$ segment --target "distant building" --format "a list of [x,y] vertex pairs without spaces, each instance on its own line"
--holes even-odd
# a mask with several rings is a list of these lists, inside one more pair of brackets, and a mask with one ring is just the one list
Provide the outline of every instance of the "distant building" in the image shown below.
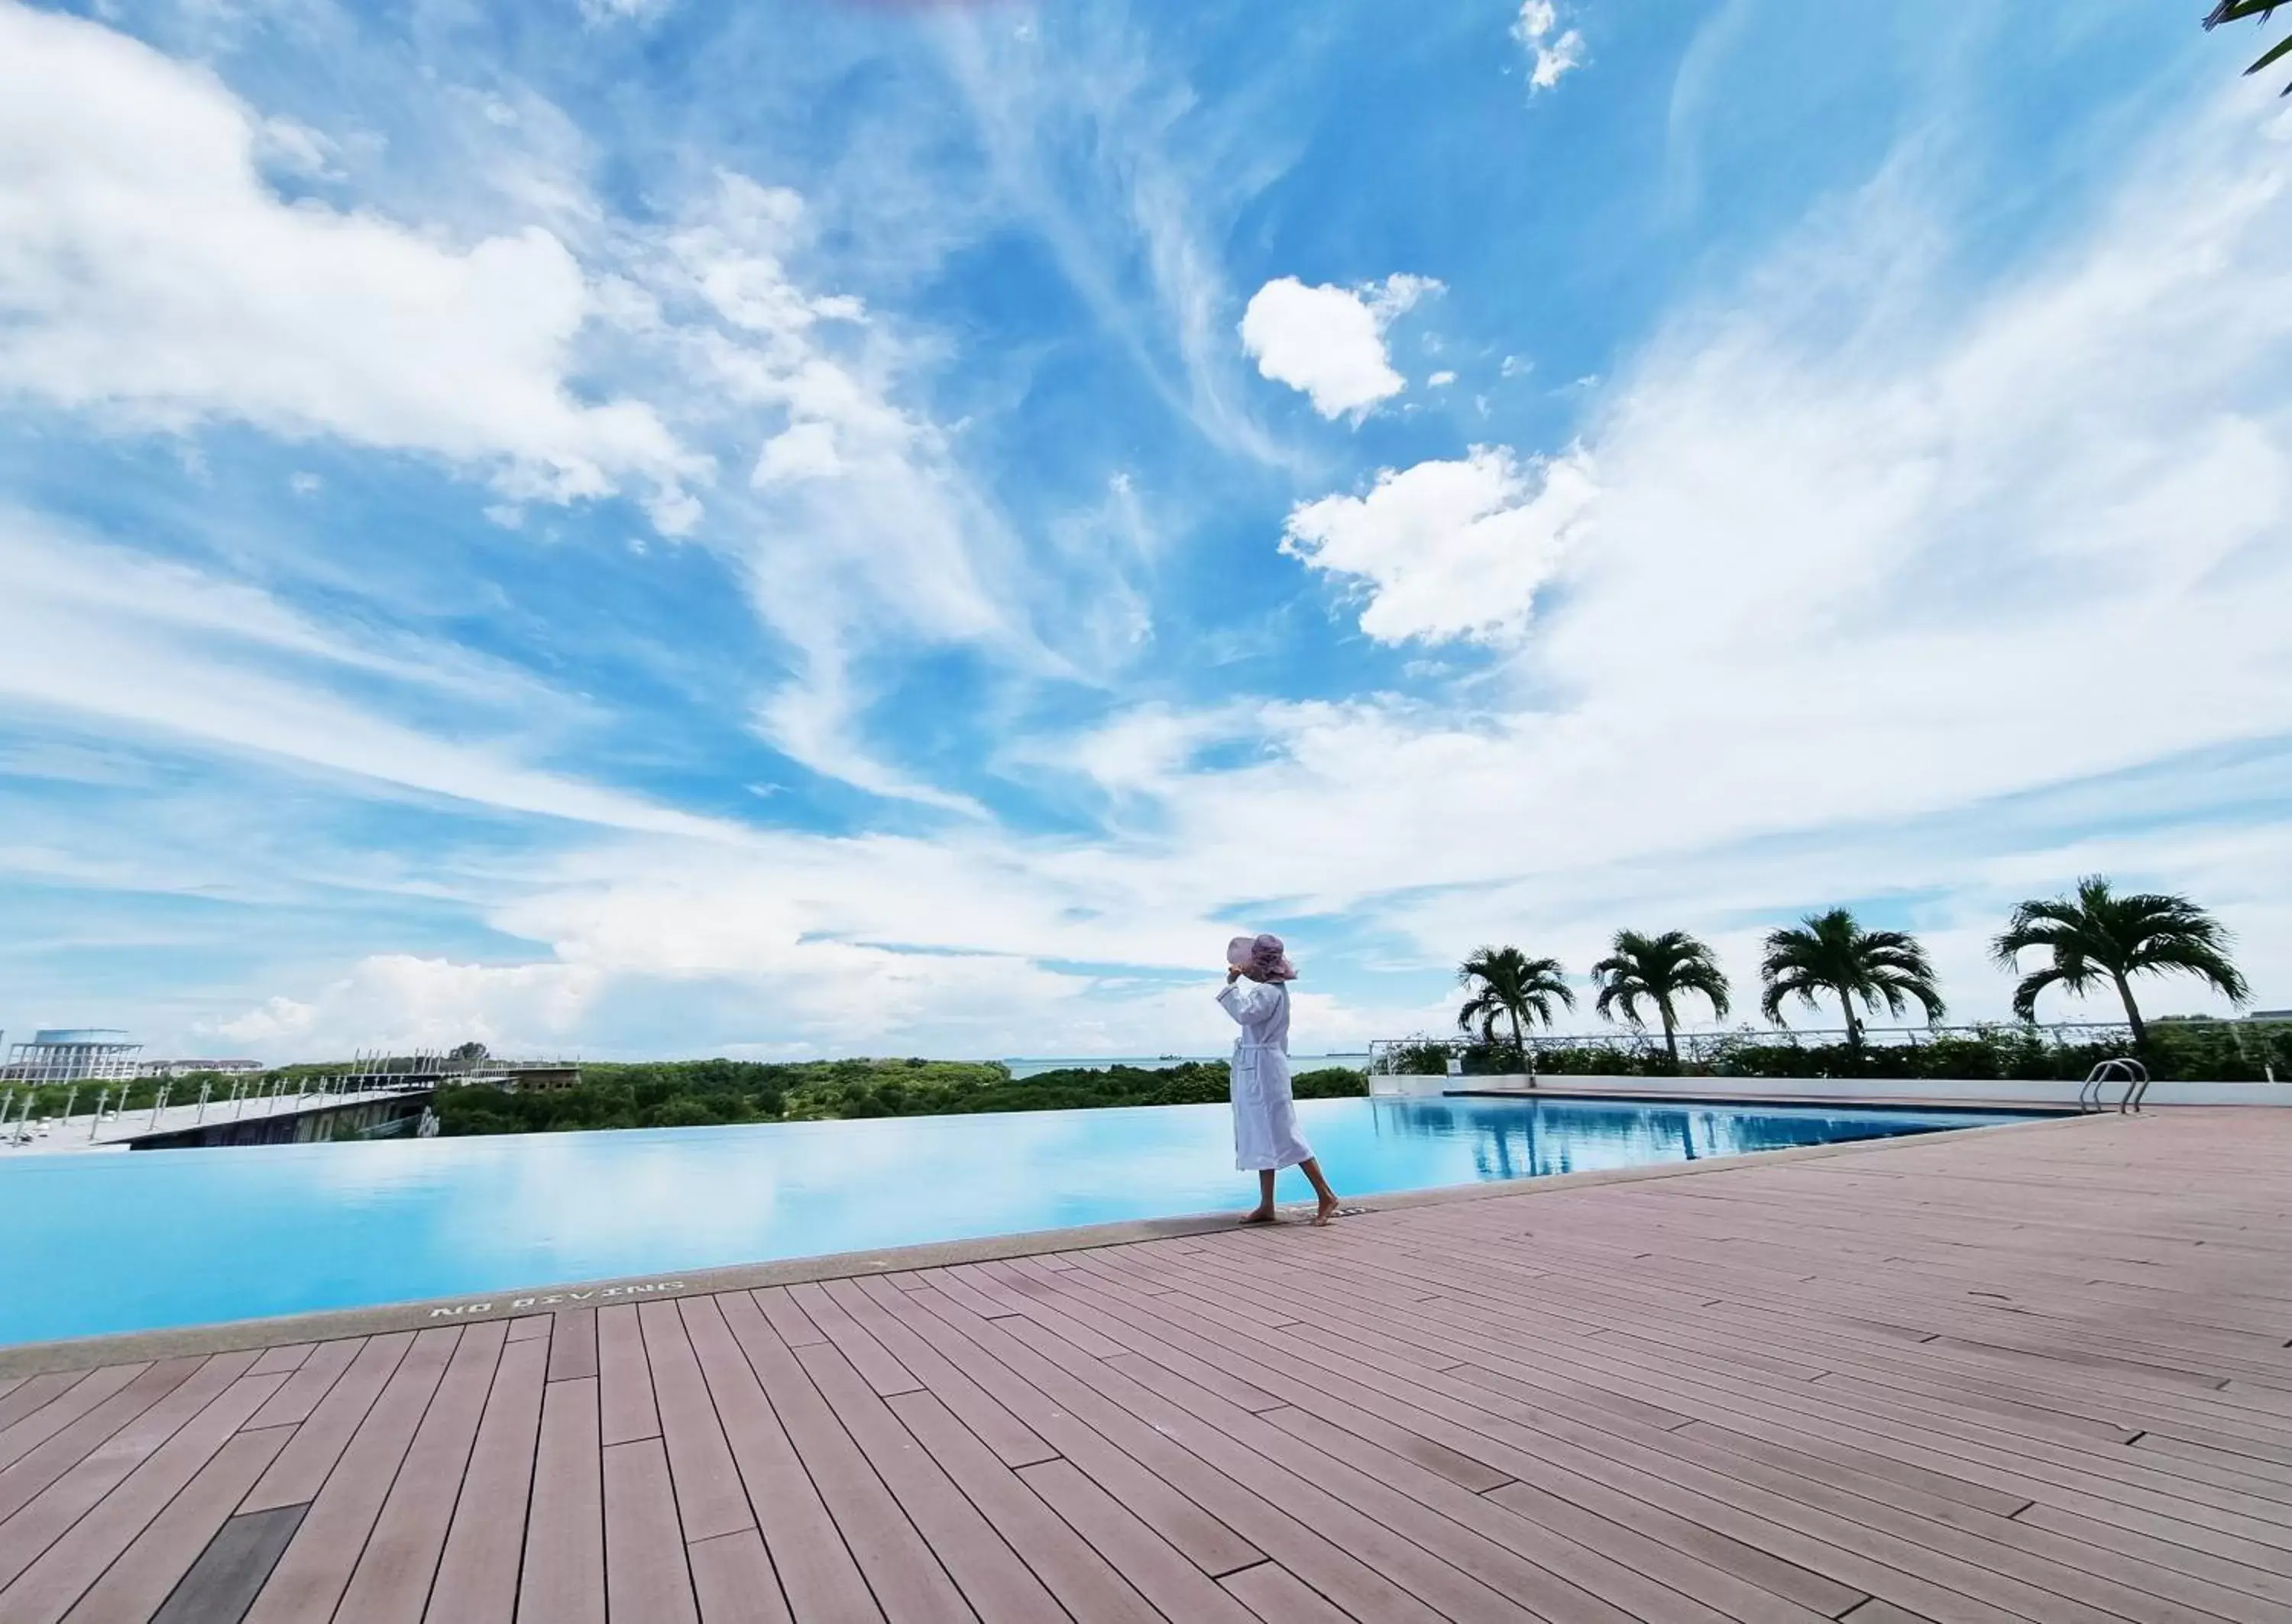
[[267,1069],[262,1061],[249,1058],[189,1058],[142,1061],[136,1067],[136,1075],[144,1078],[177,1078],[195,1073],[218,1073],[235,1076],[262,1073]]
[[12,1045],[8,1063],[0,1069],[0,1077],[10,1081],[38,1084],[89,1081],[122,1081],[137,1076],[141,1044],[128,1041],[126,1032],[114,1029],[48,1029],[37,1031],[33,1041]]

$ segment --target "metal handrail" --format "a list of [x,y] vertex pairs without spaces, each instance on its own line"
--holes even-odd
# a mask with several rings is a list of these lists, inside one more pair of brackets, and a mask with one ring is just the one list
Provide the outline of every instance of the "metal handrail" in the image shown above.
[[2117,1057],[2095,1064],[2080,1087],[2078,1103],[2081,1113],[2096,1113],[2104,1109],[2102,1096],[2107,1082],[2123,1081],[2127,1089],[2118,1103],[2118,1113],[2139,1112],[2151,1078],[2143,1062],[2131,1057]]

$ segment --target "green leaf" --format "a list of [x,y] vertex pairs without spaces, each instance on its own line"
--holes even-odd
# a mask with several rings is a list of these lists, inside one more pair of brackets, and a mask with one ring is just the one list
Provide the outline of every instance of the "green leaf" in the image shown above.
[[2245,70],[2247,76],[2256,74],[2292,52],[2292,36],[2288,36],[2284,40],[2280,41]]

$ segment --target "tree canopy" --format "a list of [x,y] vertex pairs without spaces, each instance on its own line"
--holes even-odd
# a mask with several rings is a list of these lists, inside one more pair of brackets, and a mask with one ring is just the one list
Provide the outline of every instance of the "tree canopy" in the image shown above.
[[1992,945],[2000,968],[2018,971],[2022,953],[2040,950],[2049,954],[2046,965],[2022,977],[2014,994],[2013,1010],[2021,1019],[2035,1020],[2038,1000],[2050,987],[2081,994],[2105,982],[2114,988],[2126,1011],[2136,1044],[2146,1045],[2150,1034],[2130,985],[2134,977],[2187,974],[2205,982],[2237,1005],[2249,1001],[2249,986],[2227,955],[2230,935],[2213,917],[2183,895],[2138,893],[2117,896],[2105,875],[2082,878],[2071,896],[2023,901],[2014,912],[2008,928]]
[[1818,1006],[1818,994],[1828,993],[1841,1003],[1850,1047],[1859,1047],[1862,1033],[1855,1005],[1874,1012],[1880,1005],[1899,1017],[1913,1000],[1920,1005],[1930,1025],[1947,1013],[1932,964],[1916,937],[1893,930],[1865,931],[1844,907],[1805,917],[1799,927],[1779,929],[1767,936],[1761,973],[1765,987],[1760,1009],[1766,1018],[1783,1025],[1782,1005],[1795,996],[1811,1009]]
[[1560,962],[1549,957],[1530,958],[1516,946],[1482,946],[1465,960],[1457,971],[1458,982],[1472,993],[1458,1012],[1457,1025],[1461,1031],[1479,1030],[1484,1040],[1494,1041],[1499,1017],[1509,1022],[1514,1048],[1523,1046],[1526,1027],[1539,1022],[1548,1028],[1553,1025],[1554,1003],[1572,1009],[1577,1001]]
[[1708,1002],[1715,1018],[1723,1018],[1730,1010],[1730,984],[1708,945],[1689,933],[1675,930],[1651,937],[1625,929],[1614,937],[1611,955],[1593,965],[1591,973],[1599,985],[1594,1011],[1605,1019],[1621,1017],[1635,1029],[1645,1026],[1640,1002],[1651,1002],[1659,1019],[1668,1057],[1677,1066],[1677,1001],[1685,994],[1698,994]]

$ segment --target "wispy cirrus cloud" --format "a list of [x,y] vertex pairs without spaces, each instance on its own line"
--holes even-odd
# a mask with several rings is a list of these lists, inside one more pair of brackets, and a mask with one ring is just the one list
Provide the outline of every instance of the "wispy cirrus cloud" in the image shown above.
[[[636,482],[665,529],[690,527],[689,485],[712,470],[642,401],[583,399],[577,386],[575,339],[591,308],[583,270],[561,242],[537,227],[454,245],[374,213],[284,200],[263,180],[257,152],[278,150],[285,125],[262,118],[212,76],[93,23],[11,4],[0,14],[0,391],[161,430],[231,420],[290,437],[329,436],[375,448],[430,454],[479,470],[516,497],[555,502],[602,496]],[[307,134],[292,144],[305,162],[320,156]]]

